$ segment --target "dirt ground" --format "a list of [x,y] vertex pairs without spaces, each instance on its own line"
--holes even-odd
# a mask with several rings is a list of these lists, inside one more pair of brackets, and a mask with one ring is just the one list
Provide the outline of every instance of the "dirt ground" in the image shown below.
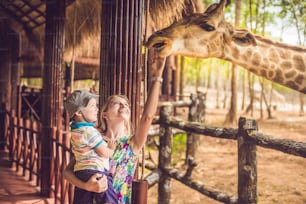
[[[306,204],[306,159],[301,157],[290,155],[274,150],[258,147],[257,148],[257,192],[259,204]],[[208,137],[201,137],[200,145],[196,157],[198,165],[192,173],[192,178],[201,181],[211,188],[223,191],[230,195],[237,195],[237,142],[235,141],[214,138]],[[253,118],[258,119],[259,132],[272,136],[306,142],[306,116],[299,116],[298,111],[279,111],[273,113],[274,118],[260,120],[256,114]],[[171,204],[218,204],[219,202],[211,199],[185,186],[172,178],[172,185]],[[225,111],[213,109],[208,109],[206,115],[206,124],[214,126],[222,126],[225,116]],[[157,184],[148,190],[148,204],[157,204]],[[185,157],[183,151],[181,157]],[[249,115],[244,117],[251,118]]]

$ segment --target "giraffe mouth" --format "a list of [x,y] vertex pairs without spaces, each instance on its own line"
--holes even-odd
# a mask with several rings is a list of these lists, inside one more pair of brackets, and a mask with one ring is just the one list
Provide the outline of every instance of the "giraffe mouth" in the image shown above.
[[146,45],[149,49],[151,47],[158,51],[160,51],[164,49],[166,47],[170,45],[170,40],[166,39],[158,39],[150,38],[146,44]]
[[164,42],[159,42],[152,45],[152,47],[153,47],[158,50],[159,50],[166,46],[167,45],[166,41],[162,41]]

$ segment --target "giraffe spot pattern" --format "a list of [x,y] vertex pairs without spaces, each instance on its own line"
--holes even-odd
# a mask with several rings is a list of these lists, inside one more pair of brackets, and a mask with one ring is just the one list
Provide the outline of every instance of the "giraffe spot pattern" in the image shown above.
[[287,51],[289,50],[283,49],[279,49],[278,51],[280,58],[291,58],[291,53],[289,52]]
[[289,81],[287,82],[285,83],[296,90],[298,90],[298,87],[294,81]]
[[289,61],[285,61],[281,63],[280,64],[280,68],[283,70],[288,70],[292,69],[292,63]]
[[293,78],[297,73],[294,71],[292,70],[286,73],[285,74],[285,78],[290,79],[288,78]]
[[260,75],[264,77],[267,77],[267,71],[265,70],[260,70]]
[[249,58],[251,57],[253,52],[252,49],[247,49],[246,53],[245,54],[246,57]]
[[305,72],[306,70],[306,66],[302,57],[303,56],[295,56],[297,55],[293,56],[293,63],[297,69],[301,71],[301,72]]
[[301,74],[300,74],[295,78],[295,82],[300,85],[302,85],[304,80],[305,80],[305,75]]
[[231,51],[233,51],[232,54],[234,58],[239,58],[239,50],[236,48],[235,48]]
[[261,55],[260,57],[259,53],[254,53],[253,57],[252,58],[252,64],[255,66],[259,66],[261,61]]
[[282,74],[282,71],[281,70],[277,70],[275,73],[275,74],[274,78],[275,76],[274,81],[275,81],[282,84],[284,82],[284,78]]
[[250,68],[249,70],[254,73],[258,73],[258,70],[254,69],[255,68]]
[[267,66],[265,67],[270,67],[269,64],[269,60],[266,58],[264,58],[263,63],[263,65]]
[[242,55],[241,58],[242,62],[241,63],[247,62],[249,58],[246,54],[244,55]]
[[267,77],[270,78],[274,78],[274,74],[275,72],[271,70],[268,72],[268,73]]
[[269,60],[274,63],[277,63],[279,59],[279,55],[278,54],[275,50],[274,48],[270,50],[269,53]]

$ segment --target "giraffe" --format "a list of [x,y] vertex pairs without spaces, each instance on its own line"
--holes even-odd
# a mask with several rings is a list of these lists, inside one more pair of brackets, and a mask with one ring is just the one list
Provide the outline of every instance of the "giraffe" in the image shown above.
[[224,19],[224,9],[227,0],[220,0],[220,3],[215,3],[208,7],[204,13],[195,13],[182,19],[163,29],[154,33],[150,36],[145,44],[149,48],[154,48],[157,52],[159,56],[164,57],[173,54],[180,54],[186,56],[201,58],[217,58],[226,60],[237,64],[259,76],[263,77],[274,82],[278,83],[300,92],[306,94],[306,47],[289,45],[284,43],[274,41],[264,37],[253,34],[245,29],[236,29]]

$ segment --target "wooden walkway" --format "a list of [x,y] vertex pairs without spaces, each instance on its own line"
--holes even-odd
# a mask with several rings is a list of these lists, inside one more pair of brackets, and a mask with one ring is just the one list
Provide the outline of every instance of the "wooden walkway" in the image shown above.
[[35,186],[33,182],[27,181],[20,172],[16,172],[14,168],[10,168],[10,163],[8,159],[8,153],[6,152],[0,151],[0,203],[3,204],[54,204],[54,199],[50,198],[45,198],[40,196],[38,187]]

